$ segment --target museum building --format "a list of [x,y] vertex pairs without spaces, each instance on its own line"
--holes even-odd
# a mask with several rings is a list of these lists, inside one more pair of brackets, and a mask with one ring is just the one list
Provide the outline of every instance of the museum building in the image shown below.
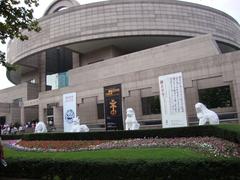
[[47,124],[51,121],[59,132],[63,130],[63,95],[69,93],[76,92],[76,99],[77,115],[81,120],[81,124],[87,124],[91,131],[105,130],[104,97],[104,87],[115,85],[121,86],[122,118],[124,122],[127,107],[133,108],[142,129],[161,127],[161,115],[159,95],[159,84],[157,77],[182,71],[188,122],[189,126],[198,123],[194,106],[197,102],[201,102],[218,114],[221,122],[232,122],[239,123],[240,109],[240,26],[237,21],[227,14],[218,10],[206,6],[174,0],[111,0],[83,5],[74,0],[55,0],[47,9],[43,17],[39,19],[41,32],[23,32],[30,37],[28,41],[22,41],[15,39],[9,42],[7,53],[7,62],[18,66],[16,71],[7,72],[7,78],[16,85],[0,91],[0,121],[10,123],[17,122],[23,124],[37,119],[42,120]]

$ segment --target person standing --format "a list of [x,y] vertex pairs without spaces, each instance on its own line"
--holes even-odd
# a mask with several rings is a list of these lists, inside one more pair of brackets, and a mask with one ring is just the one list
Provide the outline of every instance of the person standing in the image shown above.
[[2,141],[1,136],[0,139],[0,159],[1,163],[5,168],[7,165],[7,164],[5,160],[4,159],[4,153]]

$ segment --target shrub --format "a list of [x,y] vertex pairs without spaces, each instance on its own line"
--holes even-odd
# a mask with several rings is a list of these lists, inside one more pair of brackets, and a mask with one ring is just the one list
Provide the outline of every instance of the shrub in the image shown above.
[[143,179],[147,180],[162,179],[202,179],[236,179],[240,177],[240,160],[207,160],[163,161],[126,160],[96,161],[78,161],[74,160],[70,161],[58,160],[50,160],[44,159],[40,160],[22,159],[9,159],[7,168],[2,168],[0,172],[0,176],[5,177],[11,177],[52,179],[55,177],[59,177],[61,179],[88,179],[92,180],[97,179]]
[[162,129],[138,130],[132,131],[118,131],[98,132],[76,133],[56,133],[34,134],[26,134],[21,137],[25,140],[117,140],[121,139],[140,138],[152,138],[159,137],[163,138],[186,137],[196,137],[213,136],[229,140],[240,144],[240,132],[225,128],[225,126],[193,126],[191,127],[174,128]]
[[143,130],[127,131],[116,131],[98,132],[76,133],[50,133],[34,134],[12,135],[5,135],[1,137],[4,139],[19,139],[21,138],[25,140],[114,140],[138,138],[153,138],[158,137],[163,138],[186,137],[199,137],[210,136],[217,137],[231,141],[236,143],[240,143],[240,125],[220,125],[218,126],[195,126],[178,128],[156,129]]
[[22,135],[1,135],[2,140],[9,140],[22,139]]
[[222,125],[216,126],[216,131],[214,135],[216,137],[222,138],[236,143],[240,143],[240,125],[224,124]]
[[116,140],[120,139],[139,138],[160,137],[164,138],[181,137],[188,137],[205,136],[209,134],[210,132],[214,130],[214,127],[210,126],[203,126],[199,127],[194,127],[173,128],[165,129],[158,129],[146,130],[124,131],[118,131],[98,132],[76,133],[54,133],[32,134],[26,134],[21,137],[25,140]]

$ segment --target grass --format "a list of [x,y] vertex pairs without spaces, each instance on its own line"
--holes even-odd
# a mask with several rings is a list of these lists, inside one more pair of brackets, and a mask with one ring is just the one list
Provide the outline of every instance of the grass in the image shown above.
[[43,159],[76,160],[164,160],[162,161],[171,160],[187,160],[206,159],[210,159],[217,158],[212,155],[207,154],[202,152],[195,151],[187,148],[152,148],[130,149],[120,149],[104,150],[92,151],[70,152],[30,152],[18,151],[11,149],[5,148],[5,159],[11,158],[38,159]]
[[[199,151],[185,147],[167,147],[165,148],[132,148],[120,149],[102,150],[90,151],[68,152],[36,152],[18,151],[13,149],[5,148],[5,157],[8,165],[5,171],[0,172],[4,176],[32,178],[45,178],[53,179],[53,177],[59,177],[59,179],[66,179],[66,177],[74,179],[135,179],[192,179],[193,176],[196,179],[238,179],[239,175],[240,162],[239,159],[233,158],[225,158],[221,156],[215,156],[210,153]],[[238,137],[240,126],[238,125],[221,125],[215,127],[225,130],[220,132],[221,137],[228,134],[225,131],[230,131],[230,137]]]
[[239,133],[240,135],[240,125],[238,124],[223,124],[216,126],[218,128],[227,130]]

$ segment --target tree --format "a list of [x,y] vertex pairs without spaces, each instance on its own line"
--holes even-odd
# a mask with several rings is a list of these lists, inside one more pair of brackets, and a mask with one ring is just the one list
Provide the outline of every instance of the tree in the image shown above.
[[[28,38],[23,32],[23,30],[34,31],[38,32],[40,29],[38,22],[33,16],[33,8],[38,6],[38,0],[0,0],[0,40],[2,44],[5,44],[7,39],[10,39],[17,38],[23,41],[28,39]],[[0,51],[0,63],[4,66],[9,70],[13,70],[14,68],[13,66],[6,62],[5,52]]]

